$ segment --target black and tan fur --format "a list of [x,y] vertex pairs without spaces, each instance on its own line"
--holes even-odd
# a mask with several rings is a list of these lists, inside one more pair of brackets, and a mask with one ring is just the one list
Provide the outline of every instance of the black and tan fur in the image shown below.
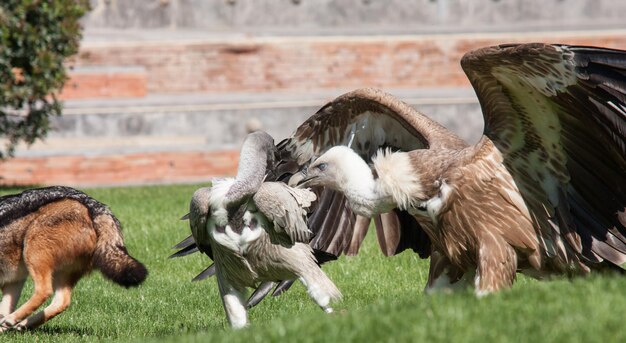
[[[145,266],[129,255],[125,248],[119,222],[106,206],[85,194],[72,188],[57,186],[30,190],[14,195],[0,197],[0,286],[3,295],[0,304],[0,332],[10,329],[22,330],[36,328],[65,310],[69,306],[72,290],[78,281],[95,267],[101,271],[105,277],[124,287],[137,286],[145,280],[147,273]],[[24,284],[29,274],[34,282],[34,293],[24,304],[15,309]],[[53,293],[53,300],[43,311],[33,314]]]

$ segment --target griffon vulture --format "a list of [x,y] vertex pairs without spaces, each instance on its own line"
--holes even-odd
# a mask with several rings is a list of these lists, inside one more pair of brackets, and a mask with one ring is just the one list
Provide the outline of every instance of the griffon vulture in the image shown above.
[[[432,258],[427,289],[471,282],[478,296],[512,286],[518,271],[539,279],[555,274],[580,275],[595,270],[620,270],[626,258],[626,52],[602,48],[538,44],[489,46],[463,56],[461,64],[476,91],[485,119],[484,135],[477,144],[468,146],[444,129],[387,94],[371,89],[358,90],[339,97],[325,106],[298,128],[294,136],[279,145],[282,154],[308,168],[293,177],[292,182],[308,187],[322,187],[339,191],[345,195],[352,210],[366,217],[388,212],[386,230],[396,247],[422,247],[430,241]],[[426,233],[428,239],[420,242],[412,236],[396,237],[409,231]],[[319,239],[331,239],[340,233],[328,231]]]
[[258,131],[247,135],[241,150],[238,172],[235,178],[213,180],[212,186],[198,189],[191,199],[189,219],[193,238],[200,251],[210,251],[215,264],[218,285],[227,317],[233,328],[241,328],[247,324],[247,314],[243,296],[247,287],[254,287],[263,282],[272,282],[283,280],[300,279],[307,289],[310,296],[325,312],[333,312],[329,302],[341,298],[341,293],[321,269],[317,262],[312,249],[307,243],[311,240],[312,234],[306,223],[307,210],[316,199],[316,195],[307,189],[293,188],[281,182],[264,182],[266,167],[272,163],[275,148],[272,137],[264,132]]

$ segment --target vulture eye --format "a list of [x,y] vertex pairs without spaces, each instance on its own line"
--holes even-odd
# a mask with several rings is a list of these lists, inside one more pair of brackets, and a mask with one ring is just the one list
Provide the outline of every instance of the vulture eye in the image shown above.
[[321,163],[315,167],[321,171],[325,171],[327,167],[327,163]]

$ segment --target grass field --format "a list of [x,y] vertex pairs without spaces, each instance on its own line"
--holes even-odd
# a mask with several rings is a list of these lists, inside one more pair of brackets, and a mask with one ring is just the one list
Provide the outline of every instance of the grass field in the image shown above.
[[[248,313],[252,325],[245,330],[234,332],[228,328],[214,279],[192,283],[191,279],[209,263],[207,258],[198,254],[179,259],[167,260],[172,245],[188,234],[187,223],[178,220],[186,211],[189,197],[198,185],[86,189],[87,193],[109,205],[123,224],[127,247],[131,254],[146,264],[150,271],[147,281],[139,288],[126,290],[104,280],[97,271],[79,283],[73,295],[73,303],[67,311],[33,332],[0,334],[0,342],[89,342],[98,341],[145,342],[271,342],[275,341],[322,342],[626,342],[626,332],[622,315],[626,306],[626,279],[615,276],[597,276],[570,281],[565,278],[544,283],[521,277],[511,290],[480,299],[475,298],[470,291],[449,295],[423,296],[422,291],[427,275],[427,262],[408,251],[394,258],[386,258],[379,252],[373,235],[369,235],[359,256],[340,259],[324,268],[345,295],[343,301],[335,306],[336,314],[326,315],[309,299],[302,285],[298,284],[281,297],[267,299]],[[22,301],[31,293],[30,283],[22,296]],[[5,194],[16,189],[1,191]]]

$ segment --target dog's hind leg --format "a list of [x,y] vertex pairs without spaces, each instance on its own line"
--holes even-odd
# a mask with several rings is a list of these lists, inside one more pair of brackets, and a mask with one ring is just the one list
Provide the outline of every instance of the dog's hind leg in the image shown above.
[[54,280],[54,296],[51,303],[42,311],[30,316],[26,319],[22,321],[12,328],[18,330],[33,329],[41,325],[51,319],[65,310],[69,307],[71,300],[71,291],[82,275],[80,274],[75,274],[73,275],[55,275]]
[[15,310],[16,305],[19,299],[26,279],[20,280],[5,284],[1,286],[2,294],[2,300],[0,303],[0,319],[8,315]]
[[31,314],[45,302],[52,294],[53,289],[52,284],[52,270],[47,268],[28,268],[34,282],[34,292],[28,301],[27,301],[15,311],[4,317],[0,322],[0,331],[12,328],[18,323]]

